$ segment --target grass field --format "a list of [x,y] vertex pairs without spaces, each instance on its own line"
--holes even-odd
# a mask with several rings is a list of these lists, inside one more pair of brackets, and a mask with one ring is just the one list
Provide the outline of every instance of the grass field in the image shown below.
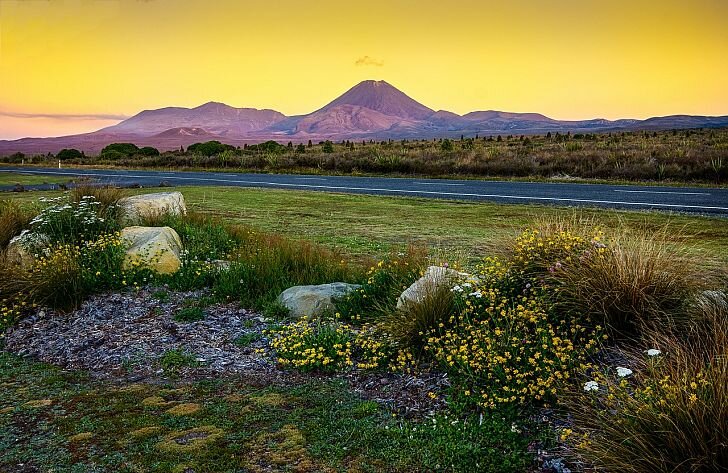
[[[498,471],[498,464],[527,467],[530,459],[521,452],[505,452],[497,442],[482,434],[469,436],[461,424],[434,431],[430,426],[401,420],[371,401],[362,400],[350,392],[342,382],[327,380],[278,387],[253,385],[242,379],[229,378],[188,383],[181,381],[164,384],[136,384],[116,385],[91,380],[80,372],[65,372],[51,366],[30,362],[0,351],[0,471],[16,471],[17,465],[24,465],[26,471],[202,472],[239,471],[241,464],[250,472],[285,471],[320,472],[351,471],[431,471],[449,464],[452,456],[467,459],[472,448],[487,453],[483,471]],[[450,433],[470,440],[459,445],[447,441]],[[509,433],[518,445],[517,434]]]
[[19,184],[22,185],[28,185],[52,183],[58,183],[67,182],[69,179],[57,176],[49,176],[35,175],[11,172],[0,172],[0,186],[13,185]]
[[[281,233],[291,237],[310,240],[360,256],[380,257],[393,249],[410,243],[426,246],[446,256],[472,261],[496,250],[524,229],[543,219],[558,216],[569,219],[592,220],[607,229],[621,226],[651,233],[663,231],[668,239],[701,255],[707,266],[724,268],[728,263],[728,223],[726,219],[648,211],[639,212],[598,209],[578,209],[540,205],[522,205],[342,194],[301,191],[221,187],[180,187],[171,189],[135,189],[128,192],[141,193],[175,190],[182,192],[190,209],[214,215],[232,223],[243,223],[262,230]],[[0,196],[30,203],[35,202],[41,195],[54,196],[57,192],[25,192]]]

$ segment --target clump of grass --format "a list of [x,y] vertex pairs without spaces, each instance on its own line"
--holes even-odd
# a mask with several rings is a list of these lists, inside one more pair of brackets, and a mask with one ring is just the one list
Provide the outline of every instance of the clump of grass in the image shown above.
[[450,285],[442,284],[426,292],[420,301],[407,303],[383,316],[378,325],[384,332],[388,333],[392,340],[400,346],[410,348],[419,353],[424,345],[427,334],[438,328],[440,324],[451,326],[450,318],[456,313],[456,301]]
[[234,341],[235,345],[244,348],[249,346],[253,343],[261,339],[261,334],[254,332],[249,332],[237,337]]
[[93,197],[95,201],[99,202],[103,210],[115,206],[118,200],[126,196],[126,192],[118,187],[108,186],[79,185],[73,188],[70,194],[71,201],[77,203],[82,201],[84,197]]
[[220,297],[240,300],[242,304],[256,308],[264,308],[273,302],[282,291],[292,286],[329,283],[335,281],[357,282],[361,277],[355,267],[351,266],[341,254],[308,242],[292,240],[276,235],[260,233],[250,229],[238,229],[237,238],[243,240],[238,250],[232,255],[231,264],[228,270],[220,272],[213,284],[213,292]]
[[559,308],[577,314],[586,315],[607,326],[612,334],[620,338],[637,338],[646,326],[660,326],[664,330],[683,331],[688,321],[684,309],[685,303],[701,284],[701,278],[695,273],[700,263],[687,259],[683,253],[668,245],[662,235],[658,234],[618,235],[608,241],[592,241],[591,247],[580,254],[577,260],[562,264],[560,270],[552,271],[549,278],[558,288],[557,304]]
[[188,352],[182,349],[173,349],[165,352],[159,359],[159,363],[162,368],[167,371],[172,371],[181,367],[194,366],[197,364],[195,355]]
[[22,230],[28,228],[30,222],[34,217],[36,212],[28,208],[22,206],[18,203],[14,201],[10,201],[0,200],[0,250],[6,248],[11,239],[21,233]]
[[[565,402],[573,417],[574,427],[569,433],[575,456],[607,471],[640,472],[688,471],[697,472],[723,471],[728,462],[728,392],[728,364],[725,357],[728,352],[728,312],[725,301],[713,298],[701,302],[704,318],[690,341],[684,341],[653,327],[645,328],[643,349],[627,352],[624,364],[634,373],[625,378],[607,374],[596,375],[599,388],[593,392],[575,391]],[[660,351],[644,352],[644,348]]]
[[181,322],[186,322],[186,323],[199,321],[205,318],[203,310],[198,306],[189,306],[182,309],[175,313],[174,320]]
[[27,270],[5,262],[0,273],[0,301],[16,301],[21,299],[28,304],[41,304],[64,310],[76,307],[89,295],[100,290],[123,287],[125,282],[122,270],[124,254],[124,245],[118,234],[107,234],[90,241],[85,241],[77,245],[66,243],[58,243],[47,248]]

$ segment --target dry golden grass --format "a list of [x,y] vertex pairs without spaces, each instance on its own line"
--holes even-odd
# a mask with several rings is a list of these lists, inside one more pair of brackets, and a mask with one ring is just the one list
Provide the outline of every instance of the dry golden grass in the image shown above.
[[37,213],[29,208],[21,206],[19,203],[12,201],[0,201],[0,250],[6,248],[9,242],[12,238],[20,233],[23,229],[28,227],[29,223],[35,215]]
[[[667,472],[724,472],[728,461],[728,358],[728,304],[725,294],[715,293],[700,296],[692,308],[700,314],[689,340],[681,340],[656,328],[646,328],[644,335],[645,347],[659,349],[662,353],[655,357],[647,357],[642,349],[627,352],[625,364],[636,373],[626,381],[607,378],[602,387],[614,396],[610,399],[603,390],[601,401],[585,402],[585,392],[574,392],[565,402],[572,415],[575,433],[574,452],[578,458],[594,465],[602,471],[615,471],[632,473]],[[581,434],[590,435],[585,442]]]
[[[690,318],[685,311],[686,302],[698,289],[707,287],[714,278],[700,272],[700,262],[691,257],[686,248],[668,243],[666,229],[650,234],[638,231],[607,231],[603,241],[593,241],[594,247],[581,257],[579,262],[566,265],[564,270],[555,272],[549,279],[559,287],[557,303],[560,309],[574,313],[591,316],[596,320],[602,319],[613,335],[621,339],[638,337],[645,327],[658,327],[671,333],[683,330]],[[591,232],[582,230],[579,234],[588,239]]]

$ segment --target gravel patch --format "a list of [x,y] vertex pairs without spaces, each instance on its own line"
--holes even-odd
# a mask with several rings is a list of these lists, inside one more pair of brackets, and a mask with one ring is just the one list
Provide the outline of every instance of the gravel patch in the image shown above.
[[[207,295],[205,291],[175,292],[162,288],[145,288],[137,291],[103,294],[89,298],[77,311],[65,313],[44,309],[22,320],[5,334],[5,350],[68,369],[86,371],[93,377],[118,383],[137,382],[193,381],[199,379],[236,376],[255,386],[300,384],[313,380],[342,379],[356,393],[366,399],[373,400],[404,416],[418,418],[431,415],[445,406],[443,391],[450,384],[443,373],[419,373],[415,375],[380,372],[351,371],[334,375],[306,374],[280,369],[275,362],[263,332],[269,323],[260,313],[239,307],[237,303],[203,305],[198,302]],[[197,303],[203,309],[204,319],[192,322],[177,321],[173,317],[181,310]],[[182,365],[165,369],[161,360],[172,351],[179,351],[186,355]]]
[[[266,345],[261,332],[266,326],[264,318],[256,312],[240,308],[235,304],[215,304],[203,308],[205,319],[193,322],[179,322],[174,320],[174,315],[185,307],[195,303],[205,294],[200,292],[171,292],[145,289],[135,292],[105,294],[88,299],[77,311],[64,314],[45,309],[23,320],[5,335],[6,348],[11,351],[70,369],[86,369],[93,377],[141,379],[165,375],[159,360],[169,351],[178,350],[187,354],[192,366],[180,366],[179,371],[184,372],[194,368],[195,373],[201,375],[214,375],[268,371],[274,368],[267,359],[255,352]],[[240,337],[253,332],[258,339],[245,346],[240,346],[234,342]]]

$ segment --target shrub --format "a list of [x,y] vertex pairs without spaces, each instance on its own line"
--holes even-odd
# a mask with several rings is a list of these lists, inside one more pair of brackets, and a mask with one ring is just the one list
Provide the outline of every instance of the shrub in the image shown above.
[[510,298],[503,295],[496,285],[473,284],[468,288],[454,286],[458,306],[464,308],[429,333],[425,349],[451,377],[454,386],[453,397],[461,405],[488,408],[516,405],[527,406],[551,402],[556,399],[559,389],[566,380],[585,368],[587,357],[596,351],[599,334],[598,329],[588,330],[578,320],[550,313],[543,299],[532,295]]
[[561,435],[567,438],[578,460],[588,462],[607,471],[619,471],[636,473],[674,471],[707,472],[723,471],[728,462],[728,392],[728,364],[725,358],[728,348],[728,309],[724,298],[710,300],[708,325],[702,336],[686,342],[651,328],[646,329],[645,340],[650,351],[631,351],[625,354],[624,368],[630,368],[629,376],[622,368],[616,375],[612,369],[594,373],[589,392],[577,388],[564,402],[573,416],[573,426]]
[[11,239],[20,233],[24,229],[28,227],[36,212],[22,206],[16,202],[12,201],[0,201],[0,250],[6,248]]
[[75,159],[79,159],[84,157],[83,153],[76,149],[62,149],[56,154],[56,158],[63,161]]
[[159,150],[153,147],[147,146],[139,149],[138,154],[144,156],[159,156],[160,154]]
[[204,156],[211,156],[219,154],[227,150],[232,150],[236,149],[233,146],[225,144],[215,140],[211,141],[192,144],[187,148],[187,152],[193,154],[198,154]]
[[102,149],[100,155],[108,157],[110,155],[114,155],[131,156],[139,153],[140,149],[132,143],[111,143]]

